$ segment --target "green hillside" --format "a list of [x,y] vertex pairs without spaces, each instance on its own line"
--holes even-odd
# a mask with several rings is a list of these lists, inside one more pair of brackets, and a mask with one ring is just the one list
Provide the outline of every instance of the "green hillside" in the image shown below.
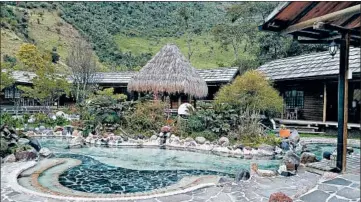
[[190,61],[195,68],[211,68],[227,66],[238,66],[245,70],[256,67],[263,63],[274,59],[307,53],[324,49],[319,46],[313,46],[301,45],[294,41],[290,37],[272,33],[259,32],[257,27],[278,3],[271,2],[5,2],[0,2],[1,8],[1,48],[2,60],[5,55],[14,57],[21,44],[26,42],[35,44],[40,49],[44,51],[51,51],[55,46],[60,57],[60,66],[64,66],[65,60],[75,40],[86,40],[92,47],[99,64],[103,70],[136,70],[143,66],[167,43],[174,43],[178,45],[184,55],[188,57],[190,46],[192,51]]
[[[231,49],[229,48],[226,50],[220,47],[219,43],[215,42],[212,36],[206,35],[200,36],[194,36],[192,43],[192,47],[194,50],[193,54],[190,60],[193,66],[200,69],[231,66],[234,60],[234,55]],[[188,53],[188,48],[186,40],[186,37],[166,37],[158,39],[148,39],[145,37],[127,37],[123,35],[118,35],[114,38],[119,48],[125,52],[130,52],[135,55],[139,55],[149,53],[155,55],[165,44],[169,43],[173,43],[177,45],[181,50],[183,54],[187,57]],[[242,55],[242,57],[254,57],[247,54],[247,53]]]

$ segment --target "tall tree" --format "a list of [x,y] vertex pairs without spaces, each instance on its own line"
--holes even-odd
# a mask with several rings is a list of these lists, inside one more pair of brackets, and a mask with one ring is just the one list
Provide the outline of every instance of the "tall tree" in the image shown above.
[[90,45],[83,41],[78,40],[74,47],[69,54],[66,60],[66,64],[69,66],[72,73],[73,83],[75,88],[76,102],[80,102],[86,99],[91,85],[93,85],[93,81],[95,78],[97,68],[96,61],[92,53],[92,49]]
[[48,106],[52,104],[57,101],[63,95],[69,93],[70,89],[70,85],[65,76],[56,73],[54,65],[52,64],[51,55],[39,52],[35,45],[29,44],[25,44],[20,47],[18,54],[18,58],[20,62],[21,61],[25,68],[32,70],[37,74],[31,81],[33,85],[31,87],[27,86],[17,86],[23,92],[21,96],[25,97],[29,97],[34,99],[38,101],[43,107]]
[[178,14],[180,18],[182,23],[181,26],[183,31],[186,36],[186,40],[188,51],[187,55],[188,57],[189,62],[194,52],[194,48],[192,45],[193,37],[195,33],[195,28],[192,22],[195,20],[195,12],[187,7],[188,6],[183,6],[178,10]]

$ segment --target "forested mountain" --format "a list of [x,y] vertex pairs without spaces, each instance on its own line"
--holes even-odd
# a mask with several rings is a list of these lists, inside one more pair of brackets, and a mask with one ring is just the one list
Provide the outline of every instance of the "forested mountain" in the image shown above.
[[[129,70],[141,68],[165,43],[174,43],[178,45],[183,53],[196,68],[212,68],[222,66],[239,66],[244,69],[253,68],[268,60],[313,51],[322,50],[322,47],[301,46],[287,37],[269,33],[258,32],[257,27],[278,3],[271,2],[239,2],[235,3],[225,2],[22,2],[18,3],[10,2],[1,4],[1,25],[2,33],[12,34],[21,39],[19,43],[25,41],[32,42],[44,49],[51,51],[52,46],[60,50],[60,61],[64,61],[70,46],[72,38],[83,38],[91,44],[95,53],[99,60],[108,70]],[[45,41],[37,37],[51,30],[58,40],[50,39]],[[48,16],[47,25],[43,25],[44,17]],[[24,8],[25,12],[21,13],[18,8]],[[13,51],[7,51],[6,54],[11,56]],[[12,44],[7,41],[1,39],[3,43]],[[14,7],[19,12],[12,12]]]

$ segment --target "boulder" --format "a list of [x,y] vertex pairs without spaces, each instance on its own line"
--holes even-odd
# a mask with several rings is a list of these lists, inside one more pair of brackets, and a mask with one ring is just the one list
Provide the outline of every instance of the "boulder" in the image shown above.
[[40,157],[48,158],[52,156],[54,154],[49,150],[51,149],[45,148],[41,148],[41,150],[39,152]]
[[196,137],[195,140],[198,144],[204,144],[206,142],[206,138],[199,136],[200,137]]
[[70,140],[69,147],[71,147],[82,146],[84,143],[84,138],[81,136],[78,136],[74,137],[74,138]]
[[197,145],[197,144],[194,140],[192,141],[185,142],[185,146],[188,147],[196,147]]
[[33,160],[37,158],[37,155],[35,151],[19,151],[21,152],[16,152],[15,155],[16,161],[24,161]]
[[244,147],[243,150],[243,154],[246,155],[251,155],[252,148],[248,147]]
[[57,111],[55,115],[58,117],[65,117],[66,115],[64,112],[60,111],[58,111],[58,113]]
[[236,150],[237,149],[243,150],[244,146],[241,144],[240,144],[236,146]]
[[300,137],[298,132],[295,128],[291,133],[289,137],[289,140],[295,144],[296,144],[300,141]]
[[195,140],[191,137],[187,137],[185,140],[185,142],[190,142]]
[[261,155],[270,156],[274,155],[275,151],[273,150],[275,150],[273,146],[268,145],[264,144],[262,144],[262,145],[258,147],[258,154]]
[[128,141],[129,138],[126,136],[122,136],[123,141]]
[[41,131],[42,131],[46,130],[46,127],[42,125],[39,127],[40,132]]
[[308,152],[303,152],[305,153],[302,153],[300,158],[300,162],[304,164],[316,162],[317,160],[316,155],[312,153]]
[[146,137],[142,134],[138,134],[137,137],[137,139],[144,139]]
[[30,142],[29,139],[24,138],[20,138],[18,141],[18,144],[21,145],[25,145],[29,143]]
[[276,192],[278,193],[274,193],[270,195],[269,202],[293,202],[293,200],[289,197],[283,193],[281,192]]
[[328,160],[332,159],[331,158],[332,153],[327,151],[323,152],[323,158]]
[[32,147],[38,152],[40,151],[41,147],[39,142],[37,142],[39,141],[35,139],[31,139],[28,144]]
[[262,177],[272,177],[277,175],[276,172],[275,172],[271,170],[264,170],[258,169],[257,174],[258,175]]
[[283,139],[280,145],[280,148],[287,151],[290,150],[290,145],[288,140]]
[[63,127],[59,126],[55,126],[54,128],[54,132],[61,131],[65,130],[64,129]]
[[275,153],[278,154],[282,154],[283,152],[283,151],[280,147],[276,146],[275,149]]
[[351,147],[347,147],[347,152],[348,154],[352,154],[354,151],[355,150]]
[[16,158],[14,154],[9,154],[11,155],[6,156],[3,161],[5,162],[3,163],[11,163],[16,161]]
[[157,140],[158,137],[156,135],[152,135],[150,138],[151,141],[153,141]]
[[283,159],[283,163],[286,165],[287,169],[287,171],[292,171],[297,170],[297,168],[300,163],[300,157],[299,159],[298,155],[291,151],[287,151]]
[[238,182],[242,180],[242,181],[244,180],[248,180],[250,178],[250,174],[249,171],[248,171],[245,169],[241,169],[237,171],[235,175],[235,181]]
[[218,144],[225,147],[229,145],[229,139],[226,137],[222,137],[218,140]]
[[72,136],[77,136],[79,132],[78,130],[74,130],[72,133]]

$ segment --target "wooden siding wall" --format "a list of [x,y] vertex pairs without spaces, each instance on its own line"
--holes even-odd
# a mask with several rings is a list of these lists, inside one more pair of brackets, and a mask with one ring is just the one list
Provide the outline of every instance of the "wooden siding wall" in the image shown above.
[[277,82],[275,86],[280,92],[283,97],[284,97],[285,91],[294,90],[299,90],[304,92],[304,107],[303,109],[299,109],[298,118],[299,119],[303,120],[307,120],[322,121],[323,119],[323,97],[320,96],[323,95],[323,81],[286,81],[284,82]]
[[304,120],[311,120],[322,121],[323,119],[323,97],[320,96],[323,95],[323,84],[322,83],[312,86],[308,85],[304,87],[304,107],[302,115]]

